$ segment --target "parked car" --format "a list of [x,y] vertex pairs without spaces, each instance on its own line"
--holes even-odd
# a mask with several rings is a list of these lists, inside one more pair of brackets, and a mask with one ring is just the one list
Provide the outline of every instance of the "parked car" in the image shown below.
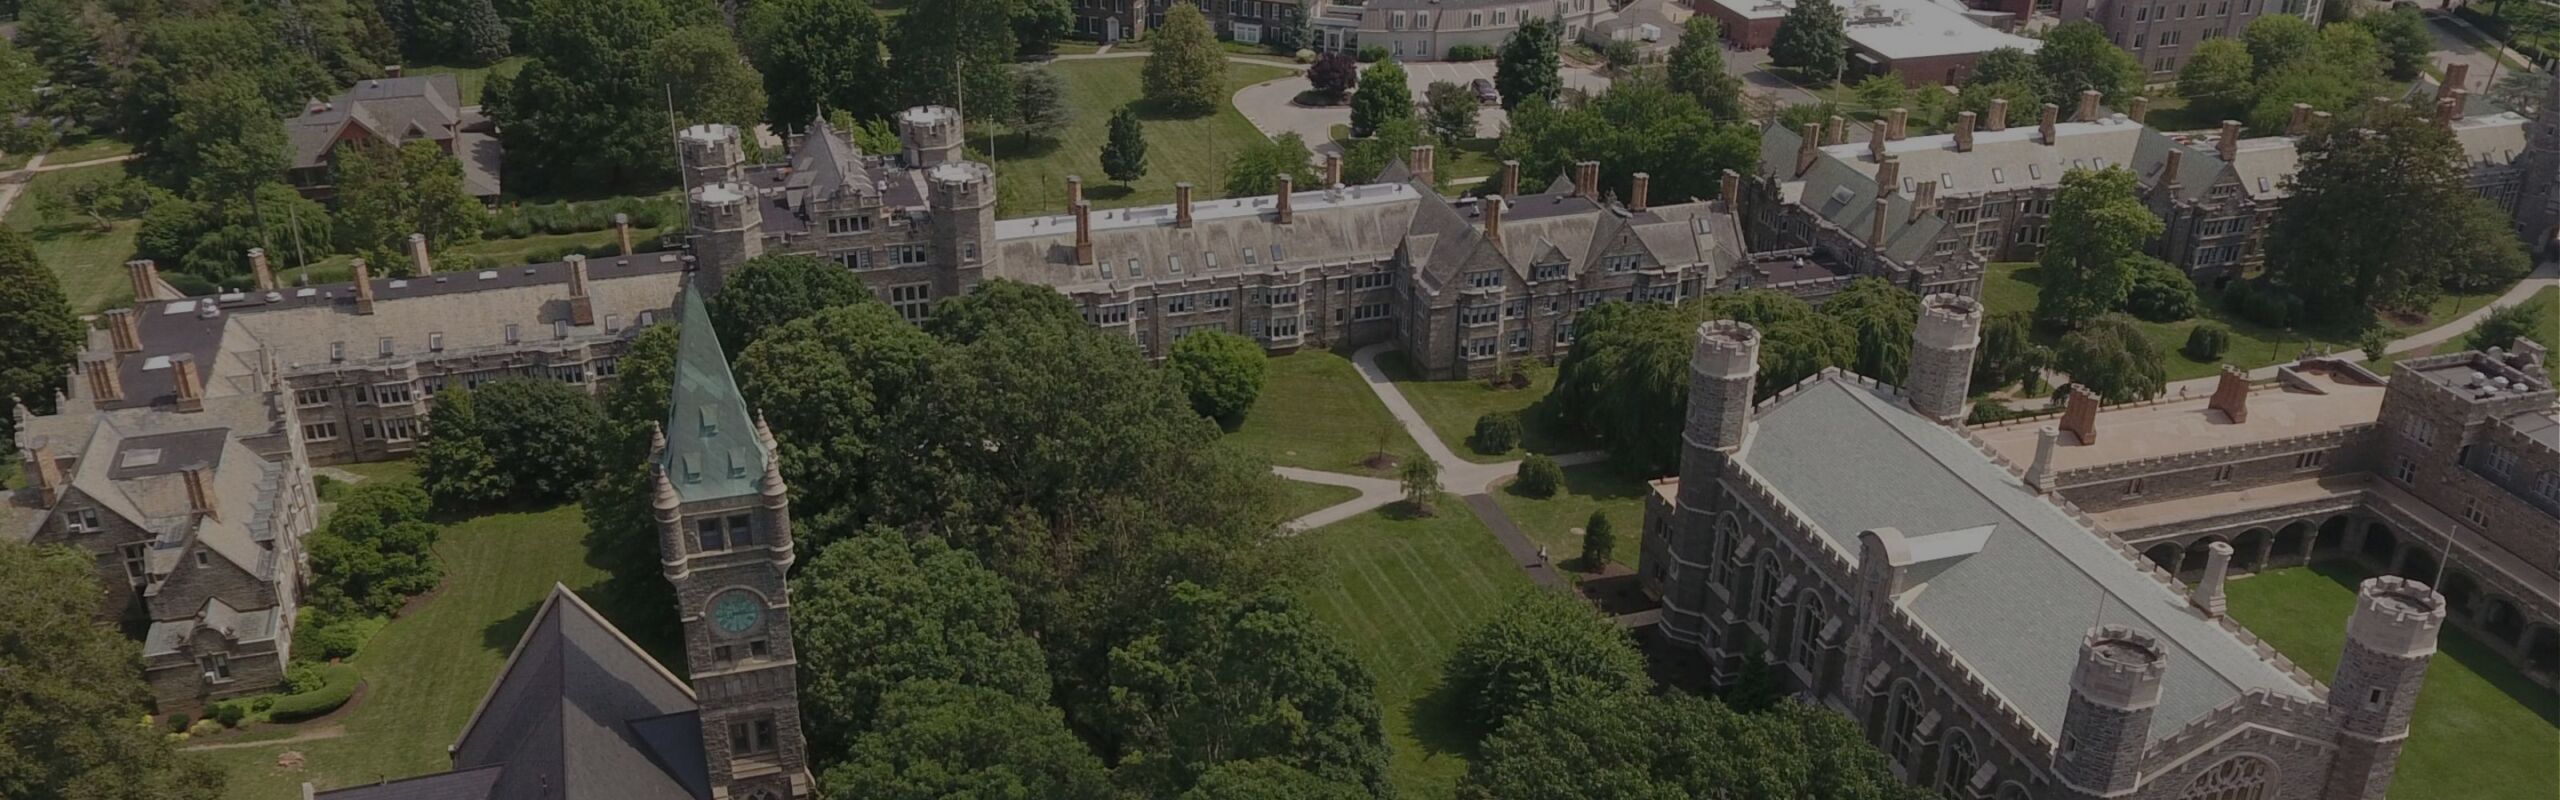
[[1471,88],[1480,103],[1490,105],[1499,104],[1499,94],[1491,80],[1482,78],[1471,81]]

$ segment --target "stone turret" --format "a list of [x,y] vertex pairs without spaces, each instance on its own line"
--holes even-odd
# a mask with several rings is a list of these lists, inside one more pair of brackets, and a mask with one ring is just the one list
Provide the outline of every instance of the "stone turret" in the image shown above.
[[1730,452],[1741,446],[1752,407],[1760,334],[1749,324],[1731,320],[1716,320],[1700,324],[1690,369],[1691,380],[1685,434],[1688,446]]
[[743,179],[744,153],[739,131],[735,126],[718,123],[705,123],[683,129],[678,135],[681,164],[685,174],[685,186],[693,187]]
[[950,107],[931,105],[908,108],[898,115],[897,125],[905,163],[912,168],[926,168],[961,160],[963,156],[964,131],[960,112]]
[[928,199],[933,221],[932,232],[937,263],[947,268],[936,271],[935,291],[938,296],[953,296],[975,284],[986,262],[993,260],[996,196],[993,171],[985,164],[969,161],[953,161],[934,166],[927,171]]
[[2448,610],[2445,599],[2426,584],[2394,575],[2367,579],[2359,588],[2358,606],[2348,622],[2347,640],[2328,697],[2329,712],[2338,725],[2328,785],[2322,796],[2328,800],[2379,800],[2385,796],[2409,730],[2411,716]]
[[2118,797],[2137,788],[2153,715],[2161,696],[2167,650],[2150,634],[2125,626],[2108,624],[2086,634],[2071,680],[2069,697],[2055,769],[2065,796],[2083,798]]
[[724,282],[725,272],[763,253],[762,212],[753,189],[744,183],[717,182],[693,187],[688,198],[690,236],[689,245],[701,274],[699,284],[707,291],[715,293]]
[[1911,348],[1909,368],[1904,382],[1905,392],[1914,410],[1942,423],[1958,423],[1964,418],[1973,361],[1978,344],[1983,308],[1978,300],[1954,294],[1933,294],[1923,298]]

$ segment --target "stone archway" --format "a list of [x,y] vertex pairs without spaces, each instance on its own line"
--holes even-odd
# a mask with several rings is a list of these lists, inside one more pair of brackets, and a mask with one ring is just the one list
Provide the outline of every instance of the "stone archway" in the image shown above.
[[2496,643],[2506,646],[2516,646],[2524,631],[2525,622],[2520,612],[2513,602],[2504,597],[2490,596],[2480,619],[2480,627]]
[[2439,564],[2436,553],[2423,546],[2413,545],[2403,550],[2398,567],[2393,573],[2411,579],[2432,584],[2437,581]]
[[2346,535],[2351,526],[2351,520],[2344,514],[2328,518],[2321,523],[2312,547],[2312,552],[2319,555],[2344,548]]
[[2184,550],[2174,542],[2165,542],[2153,546],[2145,551],[2145,557],[2165,571],[2176,573]]
[[2189,543],[2184,549],[2180,570],[2175,572],[2182,581],[2192,584],[2202,576],[2210,557],[2209,548],[2211,544],[2223,540],[2218,536],[2203,536]]
[[2368,523],[2359,551],[2365,557],[2388,568],[2398,549],[2399,539],[2390,527],[2380,522]]
[[2234,549],[2232,568],[2234,572],[2254,572],[2267,566],[2262,560],[2268,557],[2274,534],[2265,528],[2251,528],[2234,539],[2232,545]]
[[2448,571],[2438,589],[2447,600],[2450,616],[2459,620],[2470,620],[2481,612],[2480,598],[2481,594],[2477,581],[2466,572],[2458,569]]
[[2530,668],[2544,672],[2560,672],[2560,630],[2549,626],[2534,626],[2528,631],[2523,648],[2526,665]]

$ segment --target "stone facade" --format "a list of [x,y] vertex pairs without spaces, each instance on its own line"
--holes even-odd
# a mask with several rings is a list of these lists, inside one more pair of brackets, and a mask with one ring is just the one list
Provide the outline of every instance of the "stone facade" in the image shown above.
[[[1208,0],[1194,3],[1208,20],[1214,33],[1222,38],[1245,43],[1262,43],[1296,28],[1315,0]],[[1074,13],[1073,32],[1080,36],[1108,42],[1137,37],[1161,25],[1170,3],[1190,0],[1073,0],[1070,7]]]
[[2295,16],[2317,24],[2321,3],[2304,0],[2211,0],[2207,2],[2159,4],[2141,0],[2060,0],[2054,14],[2061,22],[2090,21],[2100,26],[2111,41],[2133,55],[2155,82],[2168,82],[2202,42],[2215,38],[2241,36],[2248,24],[2261,17],[2273,15]]

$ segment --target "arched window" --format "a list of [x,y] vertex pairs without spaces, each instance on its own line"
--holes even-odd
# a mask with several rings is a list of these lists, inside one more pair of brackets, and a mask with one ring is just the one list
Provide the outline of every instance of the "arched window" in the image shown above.
[[1937,786],[1941,793],[1951,796],[1962,796],[1973,775],[1980,767],[1980,760],[1968,736],[1961,732],[1952,730],[1947,734]]
[[1822,599],[1817,594],[1807,594],[1802,600],[1794,617],[1794,624],[1789,647],[1789,660],[1812,672],[1817,672],[1815,641],[1825,621],[1826,610]]
[[2271,771],[2270,762],[2262,758],[2243,755],[2226,759],[2198,775],[2179,796],[2180,800],[2264,800],[2268,795],[2268,784]]
[[1738,537],[1738,521],[1732,512],[1728,511],[1718,515],[1714,524],[1709,557],[1709,582],[1721,585],[1726,581],[1726,564]]
[[2017,782],[2008,782],[2001,785],[1995,796],[1995,800],[2028,800],[2029,796],[2025,787]]
[[1752,621],[1768,636],[1775,636],[1777,632],[1777,612],[1782,600],[1779,594],[1779,586],[1782,580],[1775,557],[1763,557],[1755,571],[1756,591],[1752,613]]
[[1919,722],[1924,712],[1921,706],[1919,693],[1909,681],[1902,681],[1894,690],[1888,710],[1885,744],[1888,754],[1907,769],[1917,769],[1912,759],[1919,751]]

